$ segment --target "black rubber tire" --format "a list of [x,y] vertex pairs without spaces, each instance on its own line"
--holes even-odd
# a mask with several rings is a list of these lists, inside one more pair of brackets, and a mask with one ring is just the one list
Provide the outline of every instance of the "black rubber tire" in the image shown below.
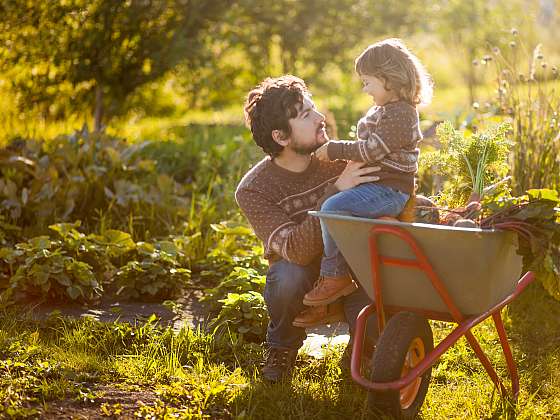
[[[424,346],[424,355],[429,354],[433,349],[433,336],[431,328],[427,320],[423,317],[411,312],[400,312],[393,316],[387,323],[377,343],[370,371],[370,379],[374,382],[390,382],[400,378],[407,353],[410,345],[415,338],[420,338]],[[399,390],[393,391],[369,391],[368,400],[370,408],[381,415],[406,420],[414,419],[423,403],[428,389],[431,376],[431,367],[422,375],[420,385],[415,398],[411,405],[405,409],[401,407]]]

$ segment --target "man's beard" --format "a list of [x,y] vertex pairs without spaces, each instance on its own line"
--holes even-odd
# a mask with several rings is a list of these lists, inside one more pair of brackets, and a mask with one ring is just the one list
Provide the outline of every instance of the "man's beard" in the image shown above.
[[292,150],[296,153],[300,155],[309,155],[317,150],[321,145],[317,143],[316,143],[312,145],[302,145],[296,144],[292,145]]

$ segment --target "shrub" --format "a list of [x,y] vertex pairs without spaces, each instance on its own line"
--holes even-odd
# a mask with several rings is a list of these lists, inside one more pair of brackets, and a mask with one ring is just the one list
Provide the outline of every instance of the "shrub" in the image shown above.
[[0,164],[0,200],[2,204],[2,213],[7,222],[18,225],[32,236],[44,234],[44,227],[57,222],[80,219],[90,229],[99,223],[121,229],[133,228],[142,233],[167,233],[187,215],[188,203],[186,188],[177,183],[168,175],[156,172],[154,161],[140,156],[140,152],[148,143],[143,143],[131,145],[120,139],[101,134],[91,134],[85,129],[70,136],[60,136],[49,141],[17,140],[5,149]]

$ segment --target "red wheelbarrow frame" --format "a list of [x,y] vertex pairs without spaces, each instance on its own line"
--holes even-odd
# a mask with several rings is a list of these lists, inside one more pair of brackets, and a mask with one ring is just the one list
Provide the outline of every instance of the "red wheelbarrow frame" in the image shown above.
[[[516,402],[519,391],[519,381],[517,369],[508,341],[500,313],[501,309],[518,296],[534,279],[534,275],[531,271],[523,275],[513,292],[500,302],[482,314],[469,317],[464,316],[458,309],[443,283],[438,276],[427,258],[411,234],[397,226],[375,226],[371,228],[369,241],[373,286],[375,302],[362,309],[357,318],[351,360],[351,373],[353,380],[367,389],[379,391],[398,390],[410,384],[431,367],[437,359],[464,335],[490,377],[503,396],[507,396],[508,392],[476,339],[470,330],[488,317],[492,316],[500,341],[507,365],[512,387],[511,395]],[[385,326],[385,310],[391,312],[408,311],[418,313],[429,319],[453,322],[459,325],[413,368],[404,376],[392,382],[371,382],[361,375],[361,364],[366,323],[367,318],[375,310],[380,334]],[[405,267],[423,271],[449,310],[449,313],[439,312],[414,308],[387,306],[383,305],[383,298],[380,275],[381,264]],[[415,259],[389,257],[380,255],[377,246],[377,237],[382,234],[396,236],[408,244],[415,255]]]

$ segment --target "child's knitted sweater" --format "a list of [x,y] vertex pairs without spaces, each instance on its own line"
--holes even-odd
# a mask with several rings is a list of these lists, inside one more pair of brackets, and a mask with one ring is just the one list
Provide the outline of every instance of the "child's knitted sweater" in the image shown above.
[[381,166],[381,171],[374,174],[380,178],[377,182],[409,194],[414,193],[414,177],[418,169],[418,157],[419,153],[418,144],[422,137],[419,125],[419,117],[415,107],[403,101],[397,101],[381,106],[372,107],[363,118],[359,120],[357,128],[357,141],[329,141],[327,151],[330,160],[342,159],[365,162]]

